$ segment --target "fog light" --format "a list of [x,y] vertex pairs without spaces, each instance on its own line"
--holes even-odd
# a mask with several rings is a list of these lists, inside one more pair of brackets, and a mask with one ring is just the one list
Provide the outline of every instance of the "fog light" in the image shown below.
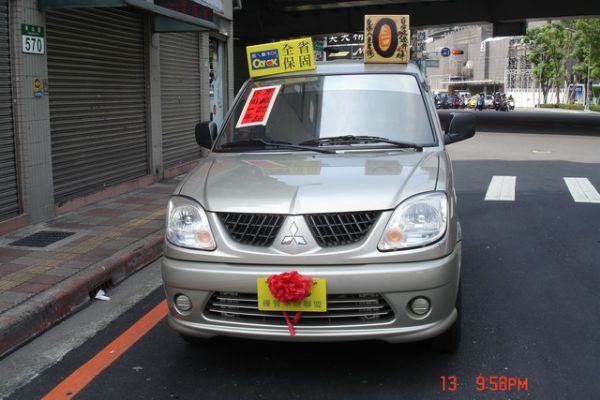
[[430,303],[428,299],[423,297],[417,297],[412,300],[409,304],[409,306],[412,312],[417,315],[424,315],[429,312],[430,308]]
[[177,308],[181,311],[187,311],[191,310],[192,306],[191,300],[188,296],[181,294],[175,296],[175,304]]

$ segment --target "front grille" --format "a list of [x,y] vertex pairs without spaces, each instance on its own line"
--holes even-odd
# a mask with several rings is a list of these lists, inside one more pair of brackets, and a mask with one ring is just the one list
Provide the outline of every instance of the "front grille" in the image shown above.
[[[304,312],[297,326],[326,326],[379,324],[390,321],[394,318],[394,314],[390,306],[380,294],[349,294],[345,295],[327,295],[327,312]],[[221,321],[269,325],[276,326],[285,325],[283,313],[271,311],[258,311],[257,294],[252,294],[225,292],[215,292],[205,307],[204,313],[207,318]]]
[[257,246],[270,246],[273,242],[284,220],[284,216],[280,215],[264,214],[221,213],[218,215],[231,237],[239,243]]
[[381,212],[371,211],[366,212],[356,212],[346,213],[306,215],[305,218],[313,236],[319,245],[323,247],[339,246],[353,243],[359,241],[364,237],[378,217]]

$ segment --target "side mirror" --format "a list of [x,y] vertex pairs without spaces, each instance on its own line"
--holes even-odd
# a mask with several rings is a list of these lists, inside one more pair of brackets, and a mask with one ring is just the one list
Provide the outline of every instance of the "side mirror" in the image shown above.
[[451,113],[449,122],[444,137],[444,143],[449,144],[468,139],[474,136],[475,132],[476,120],[475,116],[471,113]]
[[195,130],[195,136],[197,144],[205,148],[210,149],[217,135],[217,126],[215,122],[211,121],[209,122],[201,122],[196,125]]

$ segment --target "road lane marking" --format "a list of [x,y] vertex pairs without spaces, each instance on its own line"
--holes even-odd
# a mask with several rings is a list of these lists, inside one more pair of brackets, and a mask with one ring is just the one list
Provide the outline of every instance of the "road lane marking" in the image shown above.
[[600,195],[589,180],[586,178],[564,177],[564,180],[569,190],[569,191],[575,202],[590,203],[600,203]]
[[141,318],[117,338],[88,361],[80,367],[43,397],[42,400],[71,399],[87,386],[90,382],[115,361],[156,325],[167,315],[167,305],[166,300],[163,300],[149,312]]
[[488,187],[485,198],[486,201],[514,201],[515,199],[516,176],[493,176]]

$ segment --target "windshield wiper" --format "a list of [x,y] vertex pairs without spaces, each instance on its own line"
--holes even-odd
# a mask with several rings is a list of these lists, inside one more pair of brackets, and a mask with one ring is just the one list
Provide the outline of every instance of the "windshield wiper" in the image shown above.
[[332,154],[337,153],[333,150],[329,150],[320,148],[313,146],[295,145],[290,143],[278,141],[269,141],[262,139],[249,139],[249,140],[230,142],[221,145],[221,148],[227,148],[225,149],[244,147],[249,148],[255,147],[266,148],[268,147],[280,149],[288,149],[308,151],[313,151],[323,153]]
[[313,139],[299,143],[299,145],[338,145],[364,143],[384,143],[391,144],[397,147],[415,149],[418,151],[422,151],[423,147],[415,143],[394,141],[387,138],[372,136],[360,136],[347,135],[343,136],[327,137]]

